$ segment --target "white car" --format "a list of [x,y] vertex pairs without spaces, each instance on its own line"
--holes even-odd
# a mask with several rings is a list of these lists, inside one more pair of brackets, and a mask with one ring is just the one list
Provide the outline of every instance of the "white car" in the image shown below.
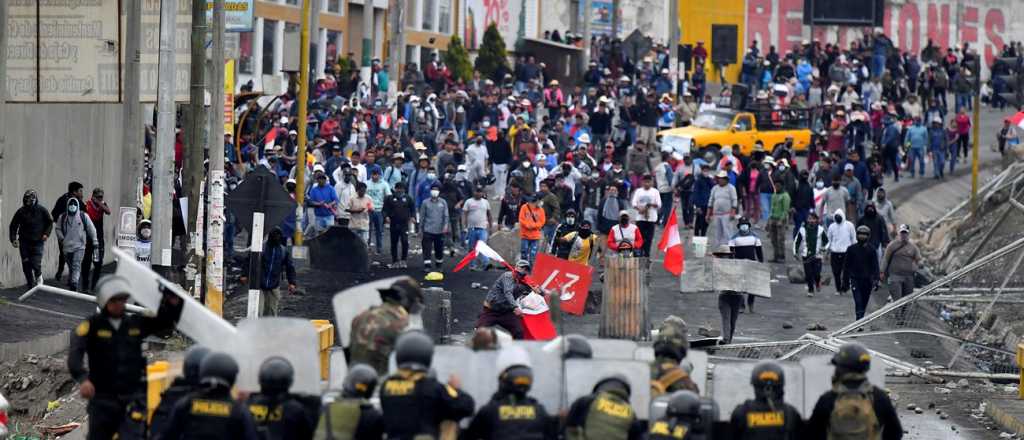
[[7,425],[8,423],[8,415],[9,405],[5,398],[0,393],[0,440],[7,438],[9,433]]

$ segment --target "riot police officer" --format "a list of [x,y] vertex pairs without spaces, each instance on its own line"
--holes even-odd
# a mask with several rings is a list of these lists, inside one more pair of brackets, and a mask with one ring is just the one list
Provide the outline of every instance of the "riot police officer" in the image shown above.
[[747,400],[734,409],[731,418],[732,437],[738,440],[796,440],[804,438],[802,433],[804,424],[797,409],[783,400],[785,380],[784,372],[780,365],[770,360],[756,365],[751,373],[751,384],[754,389],[755,398]]
[[313,428],[311,420],[305,412],[303,405],[288,393],[294,379],[294,370],[292,364],[283,357],[275,356],[267,359],[261,364],[258,376],[260,387],[260,393],[253,394],[246,403],[254,421],[258,433],[263,440],[296,439],[300,440],[313,438]]
[[238,365],[232,357],[224,353],[214,352],[204,358],[200,367],[200,384],[202,389],[182,399],[175,405],[164,432],[154,438],[161,440],[259,440],[253,420],[247,408],[233,399],[231,395],[231,389],[236,379],[239,369]]
[[[381,386],[380,398],[388,439],[409,440],[419,436],[439,437],[442,427],[442,422],[455,422],[472,415],[475,405],[472,397],[459,389],[460,381],[457,376],[451,376],[446,385],[439,382],[429,371],[434,349],[433,341],[421,331],[409,331],[399,337],[396,344],[396,362],[399,370],[385,379]],[[446,424],[445,429],[458,429]]]
[[806,438],[813,439],[840,438],[879,438],[883,440],[900,440],[904,434],[900,421],[891,401],[885,391],[871,384],[868,380],[866,374],[870,367],[871,355],[862,345],[855,343],[842,344],[832,360],[835,370],[832,380],[833,389],[826,392],[819,398],[808,421]]
[[637,419],[629,401],[631,389],[628,379],[622,375],[616,374],[599,381],[594,388],[592,394],[577,399],[570,407],[566,420],[565,439],[570,440],[596,439],[619,440],[630,440],[643,438],[643,426]]
[[197,345],[192,347],[185,356],[182,369],[184,376],[177,377],[172,383],[161,395],[159,404],[152,416],[150,424],[150,431],[154,433],[162,432],[176,403],[189,394],[199,389],[200,373],[200,365],[204,357],[211,352],[207,347]]
[[[122,439],[142,438],[145,432],[145,376],[146,360],[142,352],[142,342],[147,336],[173,329],[181,313],[182,307],[181,299],[172,293],[165,294],[156,316],[126,315],[125,311],[131,288],[127,280],[120,276],[108,275],[98,282],[96,298],[100,311],[78,325],[72,335],[68,357],[68,368],[73,379],[80,384],[80,395],[89,401],[87,408],[90,423],[88,439],[109,439],[119,432]],[[88,355],[88,368],[86,368],[84,358]],[[126,413],[131,422],[126,422]]]
[[549,416],[543,405],[533,398],[527,395],[533,383],[533,372],[527,355],[524,362],[518,362],[502,370],[498,378],[499,384],[498,390],[487,404],[480,409],[460,438],[475,440],[511,440],[515,439],[538,440],[557,438],[557,421]]
[[393,283],[390,287],[380,290],[382,304],[360,313],[352,322],[351,327],[350,364],[362,363],[369,365],[375,369],[379,375],[387,374],[388,359],[398,337],[408,325],[409,315],[417,313],[422,306],[423,297],[421,288],[414,279],[406,277]]
[[659,328],[658,335],[653,345],[656,357],[651,367],[651,378],[652,398],[665,394],[681,390],[688,390],[699,394],[699,389],[696,383],[690,378],[689,373],[679,365],[687,354],[689,346],[685,322],[677,316],[668,316]]
[[382,413],[371,404],[369,400],[377,386],[378,378],[376,371],[372,368],[364,364],[356,364],[349,369],[345,378],[340,399],[334,400],[326,404],[319,421],[314,438],[318,440],[338,438],[348,438],[364,440],[371,440],[382,439],[384,434],[384,423]]
[[673,393],[669,396],[669,400],[665,415],[651,423],[648,432],[647,440],[698,439],[706,439],[710,437],[708,425],[711,420],[705,420],[705,415],[702,411],[702,401],[696,393],[688,390],[681,390]]
[[577,334],[570,334],[565,336],[563,341],[566,345],[563,355],[564,359],[591,359],[593,356],[592,348],[589,342],[584,336]]

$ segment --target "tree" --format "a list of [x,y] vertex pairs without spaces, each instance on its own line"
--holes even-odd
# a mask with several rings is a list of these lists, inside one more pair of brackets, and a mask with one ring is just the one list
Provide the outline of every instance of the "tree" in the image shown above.
[[494,22],[491,22],[486,29],[475,63],[476,70],[480,72],[483,77],[494,78],[498,81],[502,80],[495,75],[501,74],[502,75],[509,70],[504,39],[500,34]]
[[473,67],[469,60],[469,55],[460,38],[456,35],[452,35],[446,51],[443,56],[443,61],[451,71],[453,80],[457,81],[461,79],[463,82],[468,83],[472,78]]

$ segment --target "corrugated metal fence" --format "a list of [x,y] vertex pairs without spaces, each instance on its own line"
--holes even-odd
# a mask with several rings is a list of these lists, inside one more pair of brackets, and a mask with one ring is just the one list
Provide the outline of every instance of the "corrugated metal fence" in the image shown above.
[[601,322],[598,335],[603,338],[611,338],[641,340],[649,340],[650,326],[648,308],[649,293],[646,279],[648,258],[609,256],[605,261]]

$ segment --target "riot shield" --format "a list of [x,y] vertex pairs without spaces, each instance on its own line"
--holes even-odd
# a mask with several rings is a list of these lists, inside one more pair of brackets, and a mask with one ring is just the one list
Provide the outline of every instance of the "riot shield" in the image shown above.
[[[746,400],[754,398],[754,391],[751,382],[751,373],[758,362],[742,360],[718,360],[715,364],[715,370],[712,378],[713,400],[718,403],[720,409],[718,420],[728,421],[734,409]],[[806,409],[804,383],[806,375],[804,369],[798,362],[778,361],[785,374],[784,395],[784,400],[799,410]],[[810,416],[809,410],[806,414],[802,414],[805,418]]]
[[633,360],[638,347],[637,342],[631,340],[617,339],[609,339],[601,338],[595,339],[587,338],[590,344],[593,352],[593,359],[614,359]]
[[328,388],[331,390],[341,390],[348,371],[348,366],[345,354],[344,349],[340,347],[332,347],[330,350],[329,359],[330,371],[329,369]]
[[[834,367],[831,363],[831,355],[804,356],[799,362],[804,371],[804,407],[797,406],[802,412],[805,418],[810,416],[819,397],[827,391],[832,389],[831,379],[834,373]],[[871,363],[867,376],[868,380],[877,387],[885,389],[885,363],[872,355]]]
[[[346,348],[350,346],[351,328],[352,321],[362,312],[382,303],[379,290],[390,286],[404,277],[392,277],[354,286],[335,294],[332,300],[336,324],[340,345]],[[410,315],[409,328],[422,328],[422,318],[418,315]]]
[[689,350],[686,356],[681,363],[684,364],[689,364],[690,369],[689,374],[692,381],[697,384],[701,396],[708,396],[708,355],[706,351],[693,350]]
[[577,399],[592,393],[595,385],[601,380],[617,374],[623,375],[629,380],[631,391],[630,402],[639,419],[648,419],[650,407],[650,365],[644,362],[632,360],[594,359],[568,359],[565,366],[567,396],[569,405]]
[[285,358],[291,363],[294,370],[294,380],[290,390],[293,393],[309,395],[321,395],[321,389],[318,345],[319,339],[315,328],[309,321],[297,318],[285,318],[270,317],[251,320],[247,319],[240,322],[237,329],[238,333],[233,344],[227,350],[237,361],[240,369],[236,385],[239,390],[251,392],[259,391],[258,373],[262,362],[271,357],[278,356]]
[[462,390],[474,398],[477,411],[489,401],[498,388],[498,380],[497,361],[499,354],[498,350],[479,351],[475,352],[464,346],[439,345],[435,347],[431,368],[440,382],[446,382],[451,375],[457,375],[462,383]]
[[194,299],[186,292],[176,285],[164,279],[148,267],[136,261],[134,257],[120,249],[112,246],[111,251],[118,262],[115,274],[126,279],[132,288],[132,299],[150,310],[157,310],[161,304],[164,288],[175,294],[184,302],[181,316],[177,324],[177,329],[200,344],[215,350],[226,350],[235,339],[236,329],[230,324]]
[[561,360],[561,345],[543,341],[529,341],[518,340],[503,343],[502,347],[514,346],[524,348],[530,357],[534,374],[534,381],[529,395],[541,402],[550,413],[555,413],[561,408],[567,408],[571,402],[567,402],[563,393],[565,388],[562,380],[563,376],[563,366]]

